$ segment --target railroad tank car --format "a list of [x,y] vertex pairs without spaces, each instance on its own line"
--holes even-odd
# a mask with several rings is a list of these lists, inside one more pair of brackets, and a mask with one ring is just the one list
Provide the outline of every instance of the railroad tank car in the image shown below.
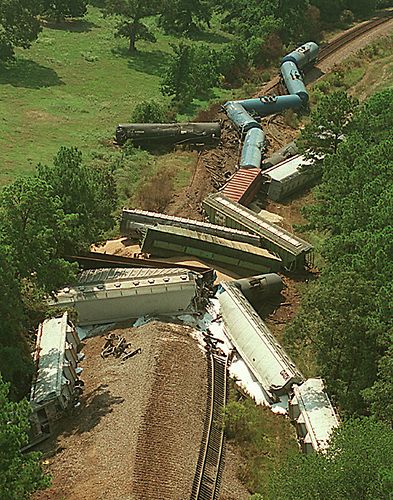
[[262,163],[262,169],[264,170],[269,168],[281,162],[298,154],[298,148],[295,142],[292,142],[287,144],[274,153],[268,158],[264,159]]
[[236,101],[228,101],[222,106],[227,114],[228,118],[232,121],[236,128],[241,134],[245,134],[249,130],[253,128],[261,128],[261,126],[243,107],[243,106]]
[[319,46],[314,42],[308,42],[283,57],[281,63],[287,62],[289,61],[295,63],[299,69],[302,69],[308,65],[314,63],[317,58],[319,50]]
[[235,347],[271,399],[276,402],[278,396],[288,393],[293,385],[303,382],[303,376],[292,361],[287,355],[282,347],[271,333],[266,325],[239,289],[231,283],[223,282],[220,286],[218,297],[225,330]]
[[228,181],[220,191],[223,195],[229,199],[247,206],[252,202],[262,186],[264,178],[260,168],[240,168]]
[[187,143],[213,143],[219,141],[221,133],[221,128],[220,123],[216,122],[210,123],[194,123],[190,122],[188,123],[148,124],[144,123],[118,124],[116,131],[116,142],[120,145],[124,144],[128,139],[137,144],[168,143],[166,144]]
[[301,99],[298,95],[285,95],[281,96],[266,96],[237,101],[240,103],[247,112],[263,117],[289,109],[296,109],[301,107],[303,103]]
[[283,267],[288,270],[300,269],[306,265],[312,265],[313,261],[313,249],[312,245],[297,236],[274,224],[266,220],[262,217],[251,210],[227,198],[220,192],[209,196],[203,200],[203,207],[210,221],[214,223],[218,221],[223,225],[248,231],[258,235],[261,239],[261,245],[277,255],[279,255],[282,260]]
[[234,229],[219,225],[165,214],[135,209],[123,209],[121,218],[120,231],[123,236],[139,236],[141,230],[160,224],[175,227],[182,227],[186,229],[209,234],[230,240],[247,243],[258,247],[260,243],[259,237],[253,234],[240,230]]
[[262,155],[265,148],[265,135],[262,129],[258,128],[253,128],[248,130],[244,138],[240,161],[240,167],[245,168],[247,167],[252,168],[260,168],[261,165]]
[[298,95],[304,104],[308,103],[309,96],[303,81],[302,75],[294,62],[289,61],[285,61],[281,66],[280,71],[284,82],[289,94]]
[[277,271],[281,268],[282,263],[279,257],[262,248],[209,235],[177,227],[171,227],[159,225],[148,229],[141,245],[141,251],[150,254],[165,257],[179,255],[188,255],[212,262],[225,268],[233,270],[239,276],[248,276],[258,273]]
[[254,308],[260,306],[260,301],[267,297],[280,294],[284,286],[283,282],[280,276],[274,273],[270,273],[268,274],[258,275],[239,279],[232,282],[235,286],[239,288],[243,294]]

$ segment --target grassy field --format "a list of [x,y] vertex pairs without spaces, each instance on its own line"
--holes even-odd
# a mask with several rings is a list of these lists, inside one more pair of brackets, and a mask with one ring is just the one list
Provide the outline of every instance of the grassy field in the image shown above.
[[[61,145],[78,146],[87,156],[94,151],[108,151],[117,123],[128,121],[136,104],[142,100],[152,98],[163,100],[159,88],[161,79],[170,51],[169,43],[175,39],[157,32],[158,42],[154,44],[142,42],[138,44],[139,52],[131,58],[127,52],[127,41],[113,36],[115,21],[110,17],[105,18],[97,8],[90,7],[87,15],[83,20],[64,23],[60,25],[47,25],[29,50],[17,50],[17,60],[11,67],[0,66],[0,149],[2,153],[0,176],[0,185],[12,181],[16,176],[30,173],[38,162],[49,162]],[[217,46],[228,41],[223,34],[211,32],[203,35],[204,41]],[[189,118],[201,107],[206,106],[206,102],[197,101],[189,110]]]

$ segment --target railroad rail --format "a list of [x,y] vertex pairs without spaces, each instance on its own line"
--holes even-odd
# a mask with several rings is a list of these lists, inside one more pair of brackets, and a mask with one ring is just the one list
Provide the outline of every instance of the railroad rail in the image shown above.
[[227,382],[227,358],[222,358],[210,352],[208,354],[208,394],[206,412],[206,419],[198,461],[191,494],[191,500],[216,500],[218,497],[221,481],[224,462],[225,442],[223,423],[224,409],[226,403],[228,387]]
[[325,59],[334,52],[365,33],[372,30],[376,27],[389,21],[392,19],[392,14],[390,13],[386,15],[372,20],[354,28],[348,31],[322,48],[318,57],[317,64]]
[[[328,57],[337,50],[346,45],[358,37],[380,25],[385,23],[392,19],[392,13],[390,12],[382,16],[365,23],[359,26],[357,26],[344,33],[321,48],[316,65]],[[261,95],[265,95],[273,93],[277,93],[280,88],[280,79],[278,75],[270,80],[267,85],[263,88],[263,92],[259,92],[253,97],[258,97]]]

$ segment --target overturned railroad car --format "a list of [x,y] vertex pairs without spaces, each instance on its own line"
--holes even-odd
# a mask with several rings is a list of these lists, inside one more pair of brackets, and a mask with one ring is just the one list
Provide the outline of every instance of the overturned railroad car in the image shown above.
[[256,128],[251,128],[246,134],[244,139],[239,166],[242,168],[260,168],[262,156],[265,148],[265,135],[262,129]]
[[313,167],[313,161],[305,158],[303,155],[296,155],[277,164],[263,171],[264,178],[267,178],[267,194],[268,198],[274,201],[279,201],[283,199],[297,191],[302,189],[309,184],[320,175],[319,169]]
[[308,65],[314,64],[318,56],[319,46],[314,42],[308,42],[283,57],[282,63],[287,62],[292,62],[296,64],[299,69],[302,69]]
[[225,282],[220,285],[218,297],[225,330],[231,341],[254,375],[274,403],[279,396],[290,392],[292,385],[303,382],[303,376],[292,361],[287,355],[282,347],[271,333],[266,325],[239,289],[233,283]]
[[119,124],[116,129],[116,142],[120,145],[124,144],[127,140],[131,140],[134,144],[148,145],[161,143],[172,144],[179,144],[188,143],[192,144],[205,143],[214,143],[220,141],[221,129],[220,123],[193,123],[188,123],[150,124],[141,123]]
[[165,315],[170,316],[196,311],[202,299],[203,287],[198,274],[183,269],[135,269],[104,269],[96,271],[85,271],[80,280],[75,286],[67,286],[56,293],[55,300],[50,304],[69,309],[74,309],[78,314],[78,322],[80,326],[111,323],[133,319],[147,315]]
[[253,201],[262,186],[263,180],[262,172],[260,168],[240,168],[228,181],[221,190],[220,192],[229,199],[247,206]]
[[240,289],[243,294],[254,308],[260,306],[260,301],[265,298],[274,295],[278,295],[282,290],[284,286],[283,282],[279,275],[273,273],[253,276],[232,281],[235,286]]
[[309,96],[307,91],[301,74],[295,63],[289,61],[285,61],[281,66],[280,71],[284,82],[289,94],[296,95],[302,100],[303,104],[305,104],[308,102]]
[[[120,227],[121,234],[124,236],[137,237],[149,227],[153,227],[160,224],[175,227],[180,227],[194,231],[209,234],[230,240],[248,243],[252,245],[259,246],[260,241],[258,236],[244,231],[206,222],[158,213],[135,209],[123,209]],[[261,184],[262,178],[260,175],[259,188]]]
[[295,426],[302,450],[306,454],[326,451],[329,445],[329,440],[334,429],[339,426],[339,419],[324,389],[324,384],[322,379],[313,378],[306,380],[302,385],[293,385],[293,396],[289,402],[289,415]]
[[283,95],[281,96],[264,96],[262,97],[236,101],[238,103],[240,103],[245,110],[253,115],[263,117],[283,111],[287,109],[294,109],[302,107],[302,99],[297,95]]
[[207,197],[203,202],[203,207],[210,221],[214,223],[219,223],[223,225],[248,231],[258,235],[261,240],[261,245],[282,258],[282,264],[285,269],[290,270],[300,269],[307,265],[312,265],[313,261],[313,249],[312,245],[295,235],[276,225],[266,220],[262,217],[251,210],[239,204],[228,199],[221,193],[217,193]]
[[261,126],[244,108],[239,102],[235,101],[229,101],[222,105],[228,117],[232,122],[235,126],[239,133],[243,134],[247,133],[250,129],[255,128],[261,128]]
[[265,170],[277,164],[282,162],[287,159],[298,154],[298,148],[295,142],[292,142],[287,144],[278,150],[269,157],[264,160],[262,164],[262,169]]
[[151,254],[155,256],[165,257],[177,255],[188,255],[212,262],[221,267],[232,270],[239,276],[248,276],[269,271],[278,271],[282,264],[281,259],[264,249],[244,243],[229,240],[177,227],[171,227],[158,225],[152,228],[148,228],[141,246],[142,252]]

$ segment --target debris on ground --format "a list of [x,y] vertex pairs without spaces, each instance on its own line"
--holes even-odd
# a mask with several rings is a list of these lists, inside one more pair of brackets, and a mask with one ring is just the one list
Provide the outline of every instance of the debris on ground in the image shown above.
[[112,332],[105,337],[105,342],[100,355],[103,359],[107,358],[112,355],[117,358],[121,357],[121,361],[124,361],[136,355],[141,353],[141,348],[130,351],[131,343],[126,341],[125,337],[116,334]]

